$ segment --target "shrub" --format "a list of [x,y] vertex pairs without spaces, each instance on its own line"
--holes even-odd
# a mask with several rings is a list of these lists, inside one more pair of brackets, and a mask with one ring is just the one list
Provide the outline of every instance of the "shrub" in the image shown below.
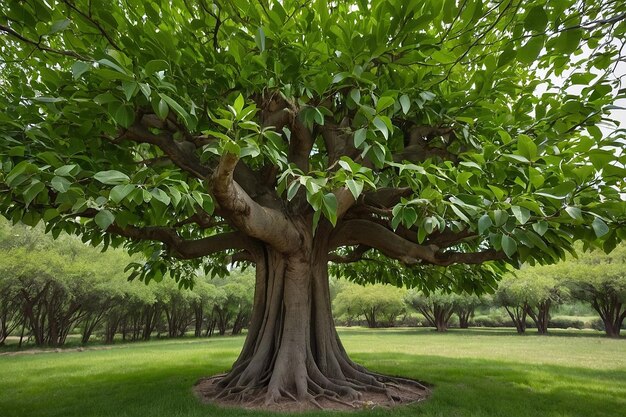
[[548,327],[553,328],[560,328],[564,329],[571,328],[581,329],[585,328],[585,323],[581,320],[576,318],[566,317],[555,317],[550,319],[549,322]]

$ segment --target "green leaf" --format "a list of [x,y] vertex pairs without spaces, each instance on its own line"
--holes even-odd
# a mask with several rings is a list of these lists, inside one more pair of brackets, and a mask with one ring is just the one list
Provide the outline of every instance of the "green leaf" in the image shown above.
[[71,66],[72,71],[72,75],[74,80],[76,80],[81,77],[80,76],[92,68],[90,63],[83,62],[81,61],[77,61]]
[[27,207],[45,188],[45,184],[38,180],[36,180],[31,183],[31,185],[23,192],[24,202]]
[[94,174],[93,178],[100,182],[104,184],[111,185],[116,185],[126,183],[131,179],[127,175],[119,171],[115,170],[108,170],[106,171],[101,171],[95,174]]
[[138,83],[134,82],[123,81],[122,84],[122,88],[124,92],[126,100],[129,101],[131,100],[137,90],[138,86]]
[[134,121],[135,114],[134,110],[131,106],[127,105],[119,105],[112,115],[114,120],[121,126],[125,128],[129,128]]
[[121,74],[126,75],[126,77],[122,77],[122,79],[127,79],[127,73],[125,69],[121,67],[117,64],[108,59],[102,59],[98,61],[97,61],[100,65],[104,65],[108,67],[112,68],[117,72]]
[[607,234],[610,230],[606,223],[601,219],[597,217],[593,220],[592,225],[592,227],[597,237],[599,238]]
[[520,134],[518,138],[518,153],[526,158],[527,160],[532,161],[536,158],[537,154],[537,147],[533,141],[528,135]]
[[350,91],[350,98],[356,103],[354,104],[359,104],[361,99],[361,94],[359,90],[355,88]]
[[60,176],[56,176],[51,180],[51,185],[53,188],[61,193],[65,193],[70,188],[71,184],[66,178]]
[[355,181],[354,179],[350,179],[346,181],[346,185],[352,194],[355,200],[357,200],[363,189],[364,183],[361,181]]
[[225,142],[222,149],[226,152],[238,156],[240,155],[241,149],[239,145],[234,141],[232,140],[227,140],[229,141],[225,141]]
[[42,217],[45,222],[47,222],[59,216],[59,211],[55,208],[51,208],[46,210],[45,211],[43,217]]
[[485,214],[479,218],[478,223],[478,231],[480,235],[484,234],[484,232],[488,230],[493,224],[492,220],[491,219],[488,214]]
[[337,221],[337,199],[333,193],[328,193],[323,196],[323,203],[322,210],[324,214],[334,227]]
[[411,105],[411,103],[409,97],[405,94],[399,98],[399,99],[402,109],[402,110],[405,115],[409,112]]
[[144,72],[146,76],[149,76],[157,72],[162,71],[169,70],[169,65],[166,61],[159,59],[155,60],[152,60],[146,63],[144,67]]
[[243,94],[239,94],[235,100],[233,107],[235,110],[235,115],[238,116],[241,112],[242,111],[245,104],[245,101],[242,95]]
[[171,108],[186,121],[188,121],[189,117],[189,116],[188,112],[173,99],[165,94],[161,93],[159,93],[159,95],[168,105]]
[[161,120],[165,120],[167,117],[169,113],[169,108],[165,100],[161,98],[159,99],[157,103],[156,100],[152,102],[154,111]]
[[66,19],[61,19],[63,20],[58,20],[53,23],[49,32],[48,33],[49,35],[65,30],[70,25],[71,21],[72,20]]
[[287,189],[287,200],[290,201],[294,198],[301,184],[300,181],[293,181],[289,186]]
[[318,125],[323,126],[324,124],[324,117],[320,110],[317,108],[313,108],[313,112],[314,120]]
[[255,34],[255,41],[261,53],[265,51],[266,41],[265,33],[262,27],[259,27],[256,33]]
[[581,208],[569,206],[565,208],[565,210],[569,216],[573,219],[582,221],[583,220]]
[[442,50],[438,50],[431,54],[431,58],[437,62],[441,63],[442,64],[448,64],[452,63],[456,61],[456,56],[452,53],[448,51]]
[[527,14],[524,22],[524,26],[526,30],[538,32],[542,32],[546,27],[548,23],[548,17],[543,7],[541,6],[534,6]]
[[105,209],[100,211],[96,215],[94,219],[95,223],[104,231],[106,231],[110,225],[114,222],[115,218],[115,216],[110,211]]
[[545,234],[548,229],[549,225],[547,222],[543,221],[539,221],[538,223],[533,223],[532,226],[536,233],[542,236]]
[[402,223],[408,228],[412,227],[416,222],[418,217],[417,213],[414,208],[405,206],[403,210],[401,211],[402,215]]
[[502,156],[505,158],[510,160],[514,162],[519,162],[527,164],[531,163],[530,162],[527,158],[521,155],[513,154],[503,154]]
[[169,205],[171,201],[170,197],[162,190],[158,188],[153,188],[150,192],[154,198],[155,199],[166,205]]
[[578,49],[580,42],[584,33],[583,29],[564,30],[557,39],[555,46],[561,52],[565,54],[570,54],[574,52]]
[[507,257],[511,258],[514,253],[516,253],[517,249],[517,244],[515,240],[509,236],[507,235],[503,235],[502,238],[502,248],[507,256]]
[[374,126],[381,132],[386,140],[388,140],[389,132],[387,126],[383,120],[378,116],[376,116],[373,121]]
[[74,164],[69,164],[71,165],[64,165],[54,170],[55,175],[58,175],[62,177],[66,177],[69,176],[74,175],[80,171],[80,167],[78,165]]
[[496,210],[493,212],[494,220],[494,224],[496,227],[500,227],[504,225],[507,221],[509,216],[507,212],[503,210]]
[[376,112],[379,113],[384,110],[391,106],[395,103],[395,101],[392,97],[386,96],[384,96],[379,98],[377,103],[376,106]]
[[514,205],[511,209],[514,215],[517,220],[518,224],[523,225],[529,220],[531,215],[529,210],[527,208]]
[[118,204],[131,192],[135,189],[135,185],[129,184],[120,184],[112,188],[109,194],[109,199],[115,203]]
[[505,48],[498,58],[497,67],[500,68],[504,66],[513,60],[516,56],[516,51],[511,44],[507,48]]
[[360,147],[366,139],[367,135],[367,130],[366,128],[362,128],[357,130],[354,132],[354,146],[358,148],[360,148]]
[[530,65],[536,60],[540,53],[542,49],[544,44],[545,38],[544,36],[536,36],[538,37],[533,37],[528,40],[525,45],[520,48],[516,56],[518,61],[524,64]]
[[463,220],[467,223],[470,223],[470,221],[466,214],[462,212],[455,204],[451,203],[450,206],[453,211],[459,218]]

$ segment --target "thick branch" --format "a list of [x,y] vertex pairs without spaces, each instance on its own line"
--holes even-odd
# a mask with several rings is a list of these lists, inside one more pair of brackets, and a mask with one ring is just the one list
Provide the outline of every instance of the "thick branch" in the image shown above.
[[337,263],[350,263],[357,262],[363,259],[364,254],[372,248],[364,245],[360,245],[348,254],[344,256],[334,253],[329,254],[328,260]]
[[[195,146],[189,142],[184,142],[179,143],[167,136],[154,134],[141,124],[134,124],[124,134],[122,138],[140,143],[148,143],[159,147],[169,158],[176,165],[187,172],[200,179],[206,179],[210,174],[210,168],[202,164],[195,153]],[[185,145],[189,143],[189,147]]]
[[[401,151],[393,155],[394,162],[401,162],[405,160],[413,162],[421,162],[433,157],[437,157],[443,160],[450,160],[454,162],[458,162],[458,156],[448,151],[446,147],[455,137],[453,129],[449,127],[443,127],[421,126],[414,125],[404,130],[405,142],[405,148]],[[433,146],[433,140],[438,137],[442,137],[442,147]]]
[[413,192],[412,188],[406,187],[401,188],[380,188],[374,191],[363,194],[362,201],[367,205],[379,208],[390,208],[399,203],[402,197],[409,197]]
[[446,266],[456,263],[477,264],[492,260],[502,260],[507,257],[503,252],[490,249],[480,252],[464,253],[452,251],[442,252],[437,245],[421,245],[405,239],[383,226],[379,224],[365,220],[349,220],[336,230],[331,240],[331,247],[362,244],[375,248],[387,256],[401,261],[406,264],[426,263],[435,265]]
[[401,152],[393,154],[393,161],[399,163],[404,161],[417,162],[422,162],[431,158],[437,158],[446,161],[458,162],[458,156],[442,148],[431,147],[418,145],[413,145],[405,147]]
[[294,118],[291,128],[292,130],[288,153],[288,161],[293,163],[301,170],[305,173],[309,171],[309,158],[314,142],[312,134],[307,128],[302,121],[297,118]]
[[141,240],[148,240],[159,241],[167,245],[170,250],[172,255],[181,259],[193,259],[230,249],[247,249],[250,245],[249,239],[243,234],[239,232],[231,232],[194,240],[186,240],[181,238],[178,234],[175,229],[166,227],[142,227],[128,226],[122,227],[113,223],[107,228],[107,232],[132,239]]
[[254,201],[233,179],[233,174],[239,160],[237,156],[226,152],[221,158],[213,177],[213,195],[228,218],[237,228],[248,235],[259,239],[271,245],[280,252],[291,252],[300,248],[301,238],[291,222],[282,212],[262,206]]

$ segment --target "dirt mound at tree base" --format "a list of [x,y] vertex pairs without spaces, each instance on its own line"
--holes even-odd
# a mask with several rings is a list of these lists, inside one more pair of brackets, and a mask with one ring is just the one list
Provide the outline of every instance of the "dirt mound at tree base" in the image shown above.
[[403,378],[385,377],[386,392],[361,392],[361,398],[356,400],[346,400],[325,395],[315,397],[311,396],[308,400],[298,401],[294,398],[268,403],[266,401],[264,389],[260,388],[256,400],[250,401],[241,401],[231,398],[225,400],[217,397],[222,391],[218,384],[225,375],[216,375],[216,376],[200,379],[193,388],[194,393],[202,402],[228,408],[238,408],[252,410],[283,412],[302,412],[321,409],[331,411],[356,411],[380,408],[390,408],[420,402],[429,398],[432,392],[432,388],[423,383]]

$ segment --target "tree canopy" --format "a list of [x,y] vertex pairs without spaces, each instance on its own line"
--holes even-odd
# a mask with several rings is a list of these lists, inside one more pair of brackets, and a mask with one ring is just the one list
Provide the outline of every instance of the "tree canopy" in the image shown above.
[[[578,239],[610,251],[625,235],[623,132],[609,121],[614,100],[626,95],[613,71],[621,56],[626,4],[615,1],[428,0],[282,1],[168,1],[8,0],[0,12],[0,164],[1,213],[12,220],[32,224],[42,221],[55,236],[64,231],[82,235],[85,241],[144,253],[147,261],[131,265],[133,278],[160,280],[167,272],[186,286],[198,268],[223,275],[228,261],[256,262],[257,294],[249,338],[233,373],[220,382],[224,398],[242,398],[263,386],[270,404],[279,398],[329,396],[322,386],[345,398],[357,398],[357,389],[381,389],[383,382],[350,362],[332,332],[326,263],[351,264],[352,277],[367,281],[480,292],[490,289],[506,264],[558,262]],[[345,380],[360,381],[356,389]]]
[[[136,271],[150,280],[181,268],[171,257],[193,258],[237,245],[197,247],[196,241],[218,233],[252,226],[220,220],[235,208],[220,199],[220,174],[233,176],[248,208],[291,206],[333,222],[351,217],[371,231],[369,239],[351,238],[407,263],[447,264],[468,261],[498,260],[552,262],[562,257],[573,240],[582,238],[610,248],[623,234],[624,205],[619,196],[625,175],[623,155],[615,155],[622,132],[603,133],[596,125],[606,118],[617,91],[611,71],[620,51],[616,40],[626,29],[621,2],[465,2],[457,8],[454,1],[311,2],[308,8],[297,2],[228,3],[135,1],[126,3],[8,1],[0,16],[2,170],[2,211],[7,217],[33,224],[43,219],[55,234],[62,230],[82,234],[93,243],[121,243],[119,236],[133,241],[128,248],[147,252],[150,262]],[[269,241],[265,222],[246,232]],[[567,74],[563,88],[557,88],[549,78]],[[222,269],[223,262],[202,259],[207,268]],[[568,86],[583,86],[580,95],[568,94]],[[388,244],[368,240],[376,235],[387,236]]]

